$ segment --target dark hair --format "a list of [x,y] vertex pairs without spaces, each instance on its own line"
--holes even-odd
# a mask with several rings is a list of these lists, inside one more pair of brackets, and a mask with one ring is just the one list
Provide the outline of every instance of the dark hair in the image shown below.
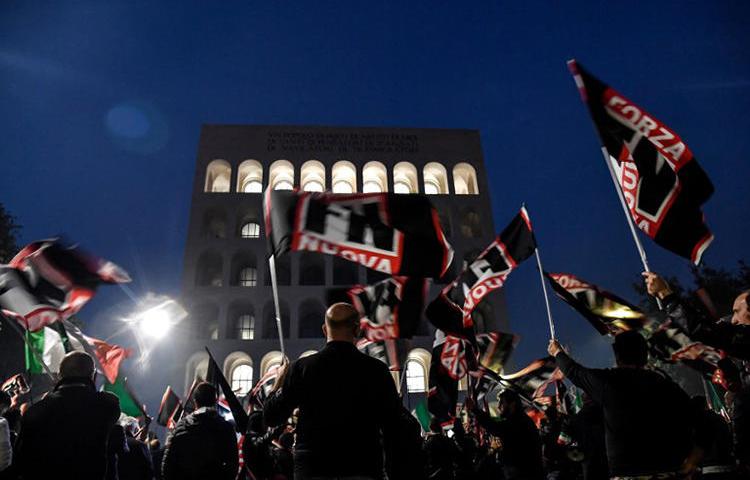
[[196,386],[193,394],[193,398],[197,407],[208,407],[215,406],[217,399],[217,392],[214,386],[206,382],[202,382]]
[[59,367],[60,377],[63,378],[85,377],[87,378],[93,375],[95,368],[93,357],[84,352],[78,351],[74,351],[67,354],[62,360]]
[[648,350],[647,343],[643,336],[636,331],[625,331],[615,336],[613,348],[617,363],[621,365],[632,365],[642,367],[646,365],[648,358]]

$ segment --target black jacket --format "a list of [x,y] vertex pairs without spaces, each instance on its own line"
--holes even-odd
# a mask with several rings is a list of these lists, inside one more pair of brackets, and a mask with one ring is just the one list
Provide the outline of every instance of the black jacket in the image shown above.
[[388,452],[397,433],[400,404],[393,379],[385,364],[358,351],[352,343],[334,341],[328,343],[320,352],[298,360],[291,365],[281,388],[266,400],[264,414],[268,426],[283,424],[295,408],[299,407],[295,453],[295,474],[301,476],[367,476],[382,479],[383,465],[383,447],[381,443],[381,432]]
[[566,353],[562,352],[556,356],[557,363],[567,378],[584,391],[603,409],[608,462],[611,476],[643,475],[655,473],[676,471],[691,451],[696,420],[687,395],[676,383],[658,373],[649,370],[632,368],[588,369],[575,362]]
[[222,418],[214,409],[201,408],[179,421],[167,441],[162,464],[162,477],[166,480],[201,480],[205,479],[226,480],[233,480],[237,474],[239,462],[237,440],[233,426]]
[[734,325],[730,323],[713,321],[694,309],[683,303],[677,294],[671,294],[664,299],[664,308],[670,320],[684,330],[692,339],[723,350],[729,355],[744,360],[750,360],[750,325]]
[[542,461],[542,447],[539,433],[534,423],[528,415],[521,411],[498,420],[491,418],[485,411],[475,410],[476,417],[480,424],[490,434],[500,438],[502,445],[502,458],[504,475],[507,480],[519,479],[517,480],[538,479],[543,478]]
[[127,436],[127,444],[128,450],[120,455],[118,459],[118,480],[153,480],[154,476],[154,472],[151,455],[146,444],[130,436]]
[[64,478],[82,480],[102,480],[105,475],[107,460],[107,441],[109,433],[120,415],[119,400],[113,394],[106,392],[97,392],[92,381],[86,378],[71,378],[61,380],[45,398],[30,407],[23,417],[16,452],[19,472],[24,480]]

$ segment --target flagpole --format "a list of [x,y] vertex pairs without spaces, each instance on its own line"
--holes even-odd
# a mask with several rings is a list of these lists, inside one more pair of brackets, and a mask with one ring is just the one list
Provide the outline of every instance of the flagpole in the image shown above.
[[[601,150],[605,163],[606,164],[615,188],[634,242],[642,263],[645,272],[651,272],[645,250],[637,233],[633,219],[624,197],[620,184],[617,179],[614,169],[610,160],[610,156],[605,146],[601,145]],[[662,301],[657,297],[655,297],[659,309],[662,310]]]
[[543,270],[540,258],[538,246],[535,250],[535,255],[537,263],[540,276],[540,280],[542,285],[544,296],[546,308],[550,331],[551,339],[556,339],[554,322],[552,317],[551,312],[546,285],[544,277]]
[[275,254],[271,254],[269,258],[269,269],[271,277],[272,291],[274,303],[276,322],[282,356],[285,357],[285,349],[282,325],[280,311],[278,293],[277,277],[275,263]]

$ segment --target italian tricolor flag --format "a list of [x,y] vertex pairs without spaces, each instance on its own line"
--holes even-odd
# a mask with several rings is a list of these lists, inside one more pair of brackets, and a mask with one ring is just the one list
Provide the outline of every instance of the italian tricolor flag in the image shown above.
[[59,365],[66,353],[75,350],[85,351],[80,342],[74,338],[69,338],[64,329],[58,322],[35,332],[26,331],[27,339],[25,354],[27,371],[31,374],[37,374],[46,373],[40,361],[45,363],[53,373],[59,372]]

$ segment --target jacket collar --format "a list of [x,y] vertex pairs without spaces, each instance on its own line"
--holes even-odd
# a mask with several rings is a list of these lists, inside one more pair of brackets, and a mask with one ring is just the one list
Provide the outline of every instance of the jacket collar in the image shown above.
[[95,391],[96,389],[94,382],[90,378],[86,377],[68,377],[60,380],[55,386],[54,390],[56,391],[64,389],[73,388],[84,388],[89,389]]

